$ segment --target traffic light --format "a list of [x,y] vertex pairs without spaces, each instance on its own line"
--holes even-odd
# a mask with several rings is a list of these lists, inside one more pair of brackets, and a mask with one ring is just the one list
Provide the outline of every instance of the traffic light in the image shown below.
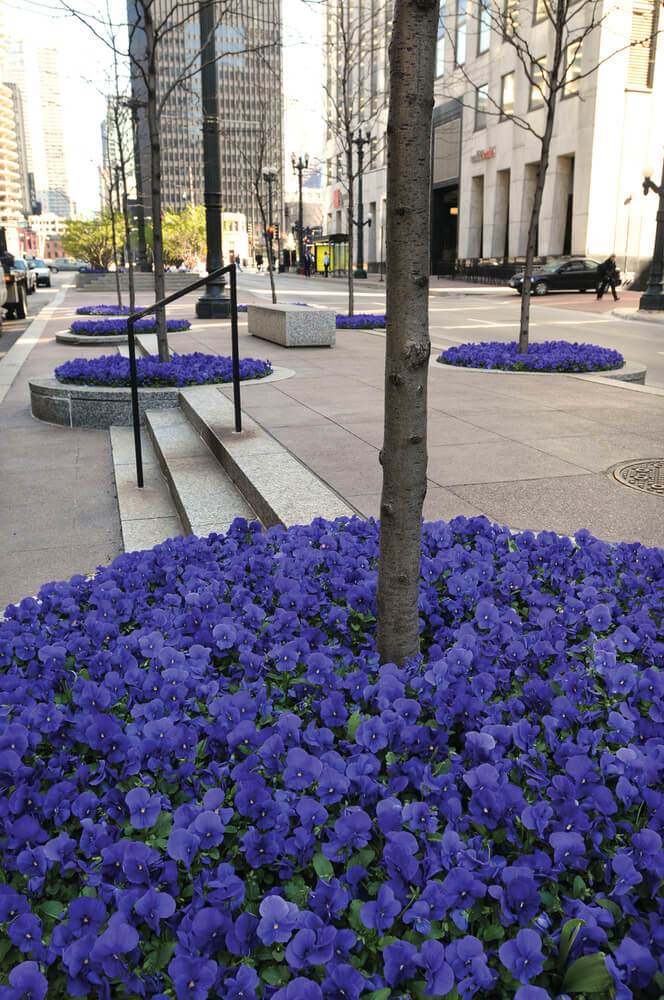
[[278,224],[273,227],[274,232],[274,236],[278,241],[279,239],[279,228]]
[[273,239],[275,235],[275,226],[269,226],[268,229],[268,234],[271,239]]

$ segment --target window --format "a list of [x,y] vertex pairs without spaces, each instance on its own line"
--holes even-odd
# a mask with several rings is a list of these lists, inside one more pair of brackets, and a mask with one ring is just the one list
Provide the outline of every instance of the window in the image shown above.
[[478,37],[478,55],[487,51],[490,45],[491,29],[491,17],[490,0],[479,0],[479,14]]
[[544,68],[545,57],[542,57],[532,63],[531,70],[532,80],[530,89],[529,106],[530,109],[541,107],[544,103],[544,99],[543,95],[545,91]]
[[581,72],[582,44],[582,40],[576,40],[567,46],[565,52],[565,72],[562,96],[567,97],[578,94],[579,90],[579,77]]
[[640,87],[651,89],[653,84],[658,23],[658,4],[648,0],[635,0],[632,9],[632,18],[627,79],[627,86]]
[[515,73],[511,72],[503,76],[501,80],[501,117],[504,118],[513,114],[514,108]]
[[488,83],[477,88],[476,93],[475,124],[475,130],[486,128],[486,123],[488,107]]
[[539,23],[547,18],[547,0],[534,0],[533,19],[533,23]]
[[436,77],[442,76],[444,72],[444,53],[445,31],[445,9],[444,0],[441,0],[440,6],[438,26],[436,52]]
[[455,51],[455,60],[457,65],[462,65],[466,60],[466,18],[467,0],[457,0],[456,38]]
[[506,38],[512,35],[518,27],[519,17],[519,0],[505,0],[504,17],[504,34]]

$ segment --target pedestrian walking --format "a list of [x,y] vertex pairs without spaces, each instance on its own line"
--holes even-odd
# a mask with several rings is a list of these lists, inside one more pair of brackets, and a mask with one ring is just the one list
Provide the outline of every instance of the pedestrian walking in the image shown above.
[[305,276],[310,277],[313,269],[314,260],[311,251],[307,251],[305,258]]
[[255,257],[257,272],[261,272],[262,267],[263,263],[263,257],[261,253],[256,253]]
[[616,287],[620,282],[620,273],[616,266],[616,259],[615,254],[613,254],[599,265],[598,270],[597,301],[601,299],[610,286],[614,301],[618,301],[619,297],[616,293]]
[[329,254],[326,250],[323,257],[324,275],[327,279],[330,263],[330,259]]

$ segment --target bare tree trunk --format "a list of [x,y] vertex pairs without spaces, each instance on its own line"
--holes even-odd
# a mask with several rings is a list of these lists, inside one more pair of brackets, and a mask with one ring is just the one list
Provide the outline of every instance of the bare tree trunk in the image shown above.
[[[113,201],[113,183],[111,179],[111,167],[109,162],[109,204],[111,219],[112,242],[113,250],[113,258],[115,266],[116,289],[117,295],[117,302],[120,307],[122,306],[122,299],[120,273],[118,265],[117,243],[115,219],[115,209]],[[117,193],[118,201],[120,201],[119,183]]]
[[[157,104],[157,80],[155,60],[154,27],[150,5],[146,4],[144,10],[144,27],[148,62],[147,71],[147,118],[151,155],[151,189],[153,232],[154,287],[156,302],[165,297],[165,287],[163,250],[161,183],[161,146]],[[165,307],[160,307],[156,312],[156,330],[159,360],[165,362],[169,360],[169,352],[166,325]]]
[[420,652],[418,604],[421,550],[421,517],[427,482],[427,382],[430,347],[428,324],[431,128],[438,0],[396,0],[390,54],[390,108],[388,122],[387,213],[387,328],[386,347],[384,441],[381,457],[383,473],[377,601],[378,611],[377,647],[381,662],[401,663]]
[[529,223],[526,258],[522,288],[520,315],[519,342],[518,353],[527,355],[529,342],[529,323],[532,273],[536,251],[536,240],[544,186],[548,168],[557,101],[558,87],[562,65],[562,55],[565,20],[566,5],[561,2],[558,6],[555,27],[554,49],[546,111],[545,128],[541,138],[540,157],[538,165],[533,203]]
[[354,316],[354,285],[353,266],[354,244],[354,198],[352,164],[352,132],[347,133],[347,175],[349,179],[348,186],[348,250],[347,273],[348,295],[348,316]]

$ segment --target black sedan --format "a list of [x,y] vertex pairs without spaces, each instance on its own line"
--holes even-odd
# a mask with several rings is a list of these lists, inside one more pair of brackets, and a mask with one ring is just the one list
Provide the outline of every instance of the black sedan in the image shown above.
[[[585,292],[596,288],[598,281],[598,271],[599,263],[593,259],[578,257],[563,257],[555,259],[544,265],[538,265],[533,270],[531,281],[531,290],[534,295],[545,295],[550,291],[576,291]],[[510,280],[510,286],[521,294],[524,275],[520,272],[514,275]]]

